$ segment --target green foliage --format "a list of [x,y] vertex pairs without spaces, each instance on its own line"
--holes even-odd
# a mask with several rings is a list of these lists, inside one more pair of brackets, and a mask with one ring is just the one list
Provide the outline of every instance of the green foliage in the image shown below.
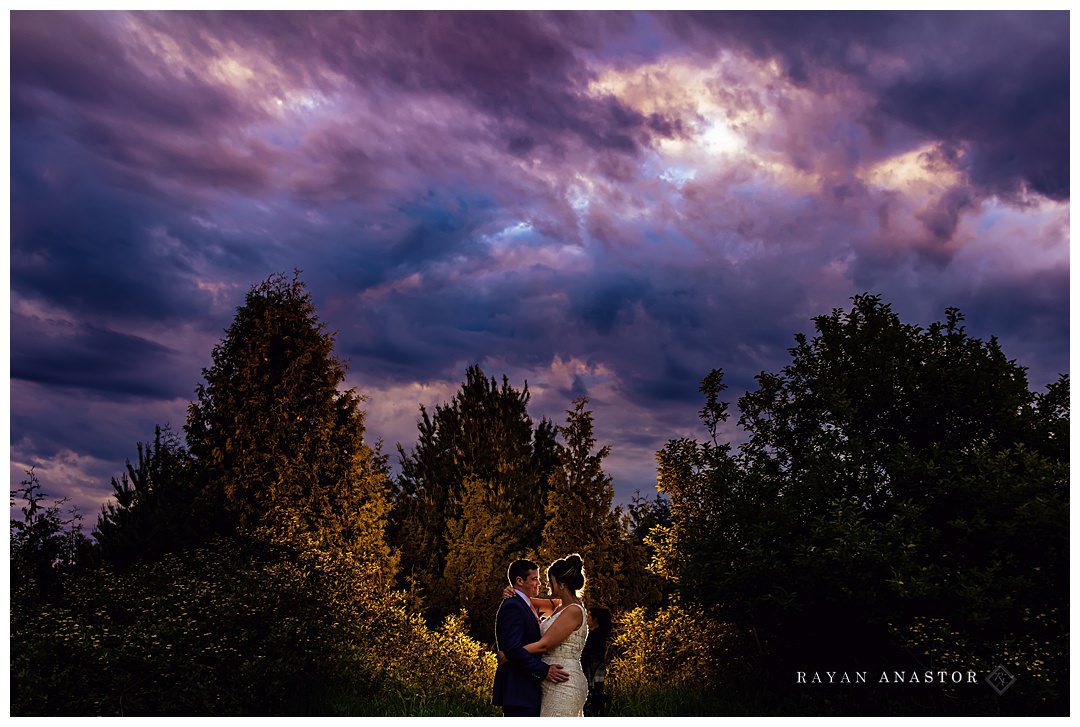
[[661,527],[667,527],[671,522],[670,502],[659,492],[653,499],[645,498],[638,489],[632,497],[624,512],[623,523],[631,539],[642,544],[654,528]]
[[816,337],[797,335],[791,363],[778,374],[760,373],[757,389],[739,399],[740,422],[750,436],[737,455],[715,440],[716,425],[726,418],[721,372],[712,372],[701,384],[707,401],[701,415],[712,441],[674,440],[659,453],[658,487],[671,498],[672,524],[655,530],[649,540],[656,552],[652,568],[672,581],[684,598],[709,608],[717,618],[757,629],[777,676],[814,655],[913,666],[912,658],[961,654],[967,667],[988,671],[1003,658],[1005,643],[1027,651],[1014,663],[1031,690],[1013,694],[1013,708],[1052,712],[1064,694],[1066,626],[1051,615],[1067,594],[1068,466],[1062,442],[1067,439],[1067,379],[1063,377],[1041,396],[1029,392],[1024,369],[1006,358],[993,337],[987,343],[967,336],[956,308],[925,330],[905,324],[876,296],[856,296],[852,310],[815,318]]
[[[274,276],[251,290],[220,346],[188,413],[188,452],[168,432],[156,431],[154,441],[138,447],[138,462],[113,483],[115,500],[103,509],[96,532],[101,563],[95,568],[74,568],[76,551],[89,545],[72,520],[61,519],[58,502],[46,509],[34,475],[21,492],[28,501],[23,521],[13,521],[12,660],[12,711],[16,714],[396,714],[412,709],[487,715],[495,656],[465,634],[461,615],[452,617],[435,630],[407,607],[407,598],[389,590],[395,561],[384,539],[389,483],[386,458],[363,442],[363,419],[354,390],[336,390],[345,375],[301,282]],[[40,593],[44,575],[49,576],[50,599]]]
[[[389,539],[402,553],[401,580],[424,596],[434,616],[441,618],[472,597],[472,585],[458,581],[458,574],[468,569],[465,553],[474,554],[477,535],[489,527],[488,521],[498,519],[515,524],[515,531],[499,530],[507,534],[493,557],[520,557],[535,550],[540,541],[544,498],[555,457],[554,429],[546,419],[534,427],[527,411],[529,396],[527,385],[520,391],[510,386],[505,375],[500,386],[477,366],[471,366],[460,390],[448,404],[437,406],[433,417],[422,406],[416,446],[408,455],[399,445],[402,473],[396,487]],[[486,634],[490,632],[492,619],[472,622]],[[466,502],[478,502],[481,509],[474,514],[463,509]],[[497,498],[478,492],[478,488],[488,488]],[[447,570],[452,553],[458,564]],[[488,569],[482,563],[476,567],[486,576]],[[496,584],[495,601],[501,588]]]
[[17,497],[23,502],[21,507],[22,519],[11,519],[10,524],[10,578],[12,594],[28,598],[56,599],[60,595],[62,578],[86,563],[91,557],[90,544],[80,529],[81,515],[72,507],[66,520],[61,513],[62,507],[68,502],[68,498],[61,498],[45,504],[48,497],[31,467],[20,486],[11,492],[11,507],[15,506]]
[[493,643],[495,618],[506,583],[506,571],[509,563],[521,555],[521,533],[528,530],[531,522],[523,512],[510,509],[506,505],[513,497],[503,485],[469,477],[452,510],[460,514],[446,522],[446,539],[452,546],[447,556],[445,569],[437,591],[444,598],[452,593],[458,606],[468,614],[472,633],[487,643]]
[[670,503],[660,493],[651,499],[645,498],[637,490],[630,502],[620,514],[620,525],[624,534],[622,541],[622,553],[620,559],[624,575],[625,586],[621,602],[615,611],[627,610],[636,607],[652,607],[661,604],[670,590],[670,583],[650,569],[657,557],[657,552],[650,539],[654,530],[665,528],[671,524]]
[[153,442],[137,443],[138,460],[136,464],[126,461],[126,471],[120,479],[112,478],[114,500],[104,504],[93,533],[103,559],[121,569],[138,560],[153,560],[168,552],[173,552],[200,542],[209,535],[195,506],[197,493],[191,459],[175,434],[156,426]]
[[547,564],[572,552],[579,552],[583,557],[587,582],[585,599],[590,606],[622,608],[633,591],[624,562],[627,549],[623,541],[627,537],[620,525],[621,512],[612,510],[614,491],[611,478],[603,469],[603,461],[610,452],[610,447],[605,446],[594,452],[593,417],[586,396],[573,401],[573,408],[567,411],[567,422],[557,428],[565,444],[558,444],[558,463],[551,475],[546,504],[542,542],[539,549],[539,560]]
[[63,605],[29,608],[23,603],[12,604],[12,714],[195,715],[238,715],[353,714],[388,708],[389,697],[406,704],[428,699],[484,714],[494,671],[494,657],[465,635],[459,619],[451,619],[438,631],[429,630],[419,616],[407,612],[398,598],[369,591],[369,575],[356,563],[318,551],[268,550],[263,542],[218,538],[200,548],[135,565],[123,573],[105,569],[74,580]]
[[279,537],[317,537],[320,547],[336,551],[363,553],[366,560],[385,564],[380,579],[392,577],[395,563],[384,537],[390,487],[385,457],[364,443],[364,420],[355,389],[339,391],[346,369],[332,354],[334,336],[326,332],[297,273],[290,282],[276,274],[249,291],[223,341],[213,348],[213,366],[202,371],[207,384],[197,386],[197,401],[190,404],[186,431],[190,450],[198,465],[202,494],[200,508],[225,533],[266,526]]
[[[145,714],[486,715],[496,661],[488,645],[508,561],[535,553],[545,562],[573,550],[584,553],[589,582],[586,600],[619,611],[608,681],[614,715],[1061,713],[1067,704],[1069,379],[1064,375],[1040,394],[1029,392],[1024,369],[1005,357],[996,341],[969,338],[956,308],[926,330],[903,324],[877,296],[856,296],[852,310],[815,318],[816,336],[797,335],[791,363],[738,400],[747,440],[734,452],[718,435],[728,416],[722,370],[713,370],[701,382],[706,440],[673,439],[657,454],[659,497],[612,510],[612,488],[585,399],[575,401],[564,427],[527,417],[528,392],[488,378],[474,365],[452,402],[421,413],[417,447],[403,458],[391,505],[387,458],[366,444],[359,396],[339,389],[345,372],[301,282],[274,276],[250,290],[188,410],[187,449],[166,429],[138,447],[97,522],[94,548],[58,500],[49,504],[32,470],[16,494],[26,503],[11,525],[11,712],[16,715]],[[1019,677],[1006,696],[947,688],[883,701],[868,691],[835,701],[790,689],[792,670],[819,663],[825,654],[829,667],[988,670],[1000,663]],[[391,590],[396,561],[383,531],[403,553],[401,580],[412,592]]]
[[[713,370],[703,379],[700,390],[706,397],[706,404],[699,414],[710,434],[710,439],[702,443],[686,438],[670,441],[657,455],[657,491],[668,496],[666,522],[658,522],[643,540],[653,553],[650,571],[669,580],[701,603],[716,603],[720,594],[703,591],[714,587],[712,571],[717,565],[717,545],[737,542],[760,548],[763,536],[776,538],[761,531],[751,512],[756,503],[746,510],[740,496],[742,489],[736,486],[740,474],[730,454],[730,444],[717,442],[717,426],[728,418],[727,404],[718,399],[725,388],[720,370]],[[741,592],[730,588],[725,594],[729,604],[732,595]],[[728,574],[738,577],[733,563]]]
[[608,672],[613,711],[622,715],[678,716],[714,714],[719,701],[714,698],[728,688],[732,676],[746,669],[747,638],[732,625],[717,622],[704,608],[675,601],[651,615],[643,607],[627,611],[620,617],[613,644],[614,655],[610,662]]
[[1068,685],[1067,615],[1063,613],[1069,578],[1068,464],[1054,461],[1021,445],[995,452],[983,444],[972,453],[971,462],[953,468],[958,474],[949,482],[949,513],[938,512],[942,505],[933,501],[910,505],[920,522],[949,518],[938,528],[911,528],[909,533],[916,535],[893,560],[892,588],[902,605],[890,611],[892,630],[899,635],[904,646],[930,663],[946,666],[977,663],[987,670],[1003,663],[1014,675],[1023,676],[1010,692],[1012,699],[1040,710],[1052,707]]
[[1067,463],[1069,459],[1070,388],[1068,375],[1062,373],[1056,381],[1048,385],[1046,392],[1035,395],[1035,417],[1045,434],[1045,438],[1029,444],[1056,461]]

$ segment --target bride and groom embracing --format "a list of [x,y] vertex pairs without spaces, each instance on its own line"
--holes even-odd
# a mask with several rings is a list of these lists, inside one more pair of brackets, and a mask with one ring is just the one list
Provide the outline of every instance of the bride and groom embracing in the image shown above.
[[496,640],[501,659],[495,675],[492,704],[503,707],[504,716],[583,716],[583,709],[588,693],[588,685],[581,666],[581,655],[588,633],[586,613],[579,594],[585,583],[582,559],[577,553],[553,562],[547,571],[551,598],[539,598],[539,567],[530,560],[517,560],[510,564],[507,573],[509,583],[496,618]]

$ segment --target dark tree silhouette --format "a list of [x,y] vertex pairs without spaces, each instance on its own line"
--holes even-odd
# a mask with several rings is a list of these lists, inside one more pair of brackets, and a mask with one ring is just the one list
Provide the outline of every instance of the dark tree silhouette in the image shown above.
[[10,520],[10,556],[12,593],[24,600],[55,599],[61,596],[63,576],[89,563],[93,557],[90,551],[91,544],[80,529],[81,516],[73,506],[65,513],[63,506],[69,502],[68,497],[49,500],[32,467],[27,472],[27,478],[11,493],[11,507],[15,507],[16,499],[23,501],[20,510],[23,518]]
[[[854,664],[990,668],[1000,662],[1027,678],[1013,698],[1045,705],[1064,694],[1060,679],[1067,673],[1066,618],[1068,541],[1067,380],[1064,376],[1041,396],[1029,391],[1024,368],[1004,356],[995,337],[986,342],[966,335],[959,310],[948,308],[945,321],[924,329],[903,323],[877,295],[855,296],[852,309],[815,318],[816,336],[797,335],[790,362],[779,374],[759,373],[758,388],[739,399],[740,423],[750,435],[737,454],[715,441],[672,440],[659,455],[659,487],[671,498],[672,524],[653,533],[658,553],[652,567],[674,581],[682,597],[709,607],[719,617],[756,629],[785,680],[792,666],[824,654]],[[727,415],[721,373],[716,370],[701,383],[707,402],[700,416],[711,434]]]
[[172,552],[203,542],[209,533],[202,516],[195,509],[197,492],[191,459],[176,435],[167,428],[163,430],[160,426],[155,428],[153,442],[137,443],[137,461],[134,465],[130,460],[125,463],[126,470],[119,479],[111,478],[114,500],[104,504],[93,533],[103,560],[123,569],[136,561],[155,560],[165,553]]

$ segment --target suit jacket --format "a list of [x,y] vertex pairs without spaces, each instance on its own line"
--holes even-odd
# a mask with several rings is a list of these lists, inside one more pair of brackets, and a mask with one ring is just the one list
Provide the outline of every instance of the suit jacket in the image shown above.
[[541,699],[541,683],[547,675],[549,668],[540,658],[528,652],[523,648],[525,644],[537,641],[541,638],[539,623],[533,610],[519,596],[515,595],[502,601],[496,619],[496,636],[497,648],[505,653],[507,660],[498,666],[494,682],[492,704],[536,709],[538,715]]

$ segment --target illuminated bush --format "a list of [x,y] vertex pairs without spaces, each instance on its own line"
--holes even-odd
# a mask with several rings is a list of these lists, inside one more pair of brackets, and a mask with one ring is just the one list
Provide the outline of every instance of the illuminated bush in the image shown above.
[[367,575],[344,560],[318,552],[296,553],[289,559],[222,538],[201,549],[169,556],[120,574],[104,570],[71,584],[64,606],[29,607],[12,596],[12,714],[63,714],[329,714],[400,713],[419,701],[453,706],[462,713],[485,714],[495,667],[495,657],[465,635],[457,616],[436,631],[427,628],[419,615],[408,613],[400,596],[366,589]]
[[733,626],[717,622],[700,608],[675,602],[663,608],[650,617],[644,608],[635,608],[619,617],[613,641],[613,655],[608,672],[614,709],[624,714],[647,713],[661,714],[694,713],[693,702],[707,698],[721,688],[727,678],[744,664],[744,642]]

